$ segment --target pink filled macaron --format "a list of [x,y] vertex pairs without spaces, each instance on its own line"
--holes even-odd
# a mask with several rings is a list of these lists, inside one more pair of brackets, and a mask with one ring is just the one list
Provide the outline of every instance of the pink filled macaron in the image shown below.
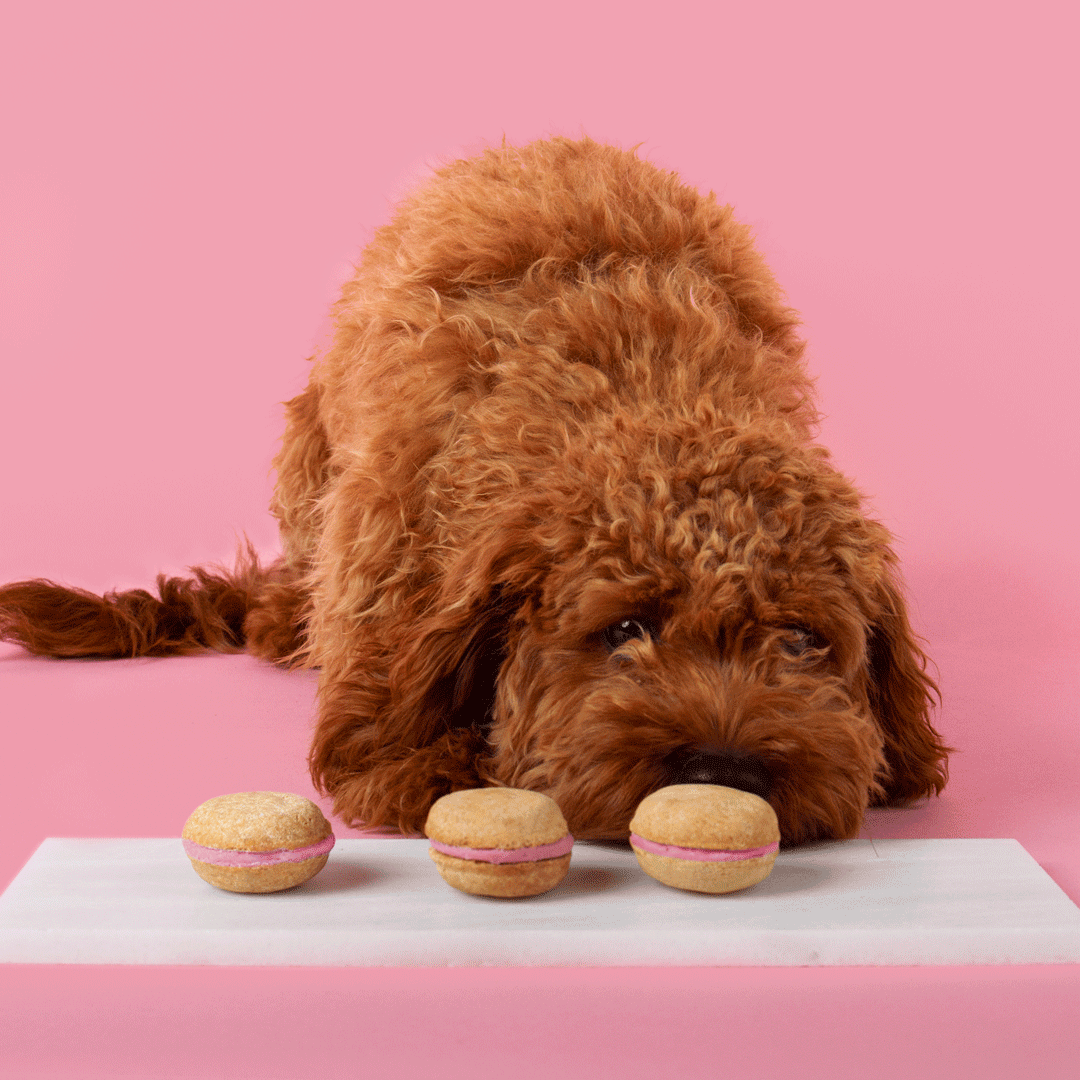
[[535,895],[550,890],[561,882],[569,870],[573,841],[558,805],[546,795],[520,789],[494,787],[453,792],[434,802],[424,828],[430,842],[429,854],[446,882],[465,893],[495,897],[519,897]]
[[778,852],[780,835],[776,814],[768,802],[751,793],[711,784],[682,784],[661,788],[641,801],[630,824],[630,843],[644,872],[664,884],[686,890],[709,893],[725,893],[747,888],[765,879],[771,871]]
[[197,874],[209,883],[227,891],[245,893],[266,893],[284,890],[308,881],[324,867],[334,842],[331,826],[316,804],[302,796],[280,792],[256,791],[217,796],[203,803],[189,816],[182,833],[183,846]]

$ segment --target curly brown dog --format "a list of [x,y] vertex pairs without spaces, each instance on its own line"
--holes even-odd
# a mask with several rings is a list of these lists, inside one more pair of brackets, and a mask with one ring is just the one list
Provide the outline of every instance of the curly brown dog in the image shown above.
[[811,439],[816,418],[794,314],[732,211],[630,153],[587,140],[553,139],[518,149],[505,146],[444,168],[378,232],[336,308],[336,336],[302,394],[289,403],[273,510],[280,522],[285,556],[268,570],[248,556],[232,574],[197,570],[195,580],[159,578],[160,600],[141,590],[99,597],[39,580],[0,589],[0,632],[35,652],[58,656],[159,654],[246,647],[261,657],[319,667],[318,724],[310,757],[312,775],[345,821],[419,830],[434,799],[452,790],[492,783],[550,793],[578,838],[625,837],[637,802],[663,784],[682,781],[722,783],[760,793],[775,806],[785,843],[855,835],[868,805],[908,801],[944,787],[948,753],[928,719],[935,691],[906,615],[888,532],[864,514],[860,496]]

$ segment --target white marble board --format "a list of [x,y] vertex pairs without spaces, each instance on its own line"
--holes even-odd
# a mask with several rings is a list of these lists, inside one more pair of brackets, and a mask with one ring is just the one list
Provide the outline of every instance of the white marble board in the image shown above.
[[463,895],[442,882],[421,839],[340,839],[321,875],[294,890],[268,895],[238,895],[217,890],[194,875],[178,839],[67,839],[47,838],[0,899],[0,961],[26,963],[407,966],[963,965],[968,964],[1080,963],[1080,911],[1016,840],[860,840],[810,846],[781,853],[770,877],[750,890],[718,897],[682,892],[659,885],[642,873],[628,848],[597,844],[576,844],[570,874],[558,888],[534,899],[498,900]]

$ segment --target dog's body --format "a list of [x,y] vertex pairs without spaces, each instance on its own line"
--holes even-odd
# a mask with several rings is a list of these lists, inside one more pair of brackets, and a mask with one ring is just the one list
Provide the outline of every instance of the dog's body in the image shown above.
[[672,780],[706,780],[757,790],[774,804],[785,842],[854,835],[867,805],[941,791],[947,752],[927,718],[934,689],[908,624],[886,530],[864,516],[859,495],[811,441],[815,416],[795,321],[745,229],[723,208],[631,154],[590,142],[559,140],[501,149],[443,169],[375,238],[337,308],[337,334],[304,393],[290,402],[273,509],[281,524],[284,559],[265,572],[251,562],[232,576],[163,583],[162,602],[142,592],[99,598],[38,582],[0,589],[0,632],[50,655],[124,654],[246,646],[261,656],[319,667],[319,721],[311,756],[312,775],[345,820],[418,830],[433,800],[451,790],[494,783],[537,789],[557,799],[576,837],[623,837],[638,800]]

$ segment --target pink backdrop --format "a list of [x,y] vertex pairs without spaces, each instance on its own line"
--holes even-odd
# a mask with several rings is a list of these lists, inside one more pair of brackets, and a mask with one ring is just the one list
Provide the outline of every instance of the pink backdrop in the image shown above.
[[[0,154],[0,507],[0,581],[42,575],[95,589],[148,584],[157,572],[230,557],[241,534],[273,553],[269,468],[281,425],[280,402],[300,390],[338,284],[396,198],[432,163],[496,140],[583,133],[627,145],[736,205],[804,318],[825,414],[823,439],[899,538],[917,624],[938,666],[944,697],[939,726],[958,752],[944,797],[919,809],[872,814],[873,836],[1015,836],[1080,901],[1077,508],[1077,197],[1075,14],[1066,3],[679,3],[662,6],[579,0],[379,6],[354,4],[55,2],[8,14],[0,54],[0,94],[7,105]],[[694,1073],[722,1046],[729,1064],[808,1076],[1011,1075],[1019,1063],[1043,1076],[1066,1076],[1075,1067],[1080,978],[1075,968],[745,972],[284,972],[10,968],[0,971],[0,1065],[21,1076],[302,1076],[324,1074],[361,1054],[371,1067],[465,1072],[473,1050],[461,1032],[475,1012],[498,1033],[479,1055],[494,1067],[524,1051],[528,1077],[557,1068],[652,1076],[675,1060]],[[0,886],[47,835],[175,835],[190,809],[212,794],[258,786],[310,791],[303,763],[314,683],[240,658],[58,664],[1,645]],[[709,1030],[708,1039],[658,1058],[642,1035],[651,1021]],[[322,1039],[312,1048],[285,1035],[295,1011]],[[557,1049],[543,1049],[550,1026],[565,1033]],[[417,1025],[432,1024],[434,1044],[413,1039]]]

